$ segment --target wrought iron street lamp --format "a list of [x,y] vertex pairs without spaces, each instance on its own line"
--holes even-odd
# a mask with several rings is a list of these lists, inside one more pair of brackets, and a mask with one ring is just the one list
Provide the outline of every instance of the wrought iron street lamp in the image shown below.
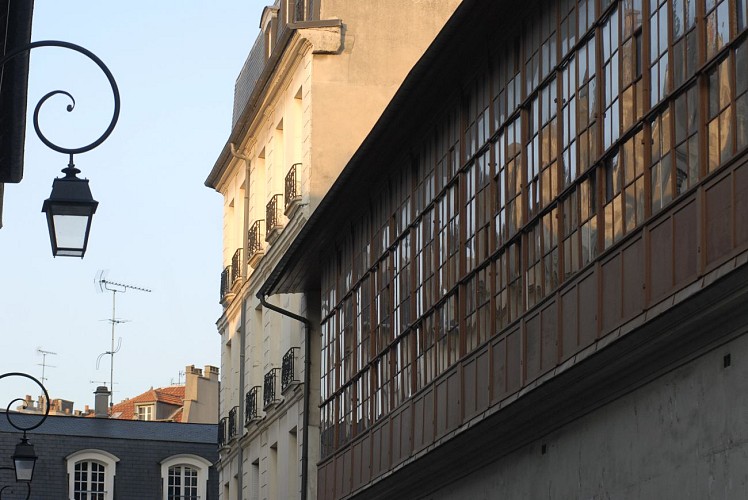
[[[50,408],[49,403],[49,395],[46,389],[41,382],[34,377],[25,373],[15,372],[0,374],[0,379],[13,376],[26,378],[36,383],[42,389],[44,396],[45,408],[40,420],[27,426],[23,426],[13,421],[11,407],[17,402],[26,402],[21,398],[14,399],[9,402],[5,413],[8,421],[11,426],[23,432],[23,435],[19,443],[15,446],[15,451],[12,457],[16,479],[17,482],[30,483],[32,479],[37,458],[33,446],[29,441],[27,437],[27,432],[38,427],[45,421],[48,416]],[[0,469],[12,469],[9,467],[0,467]],[[30,486],[27,491],[28,492],[27,499],[30,494]],[[0,490],[0,497],[3,491],[5,487]]]
[[0,61],[0,68],[14,57],[38,47],[60,47],[73,50],[86,56],[99,66],[109,81],[114,97],[114,111],[109,126],[100,137],[88,145],[77,148],[65,148],[53,143],[41,132],[38,122],[39,111],[44,102],[51,97],[58,94],[66,95],[73,103],[67,106],[67,111],[72,111],[75,106],[75,99],[67,91],[57,90],[47,93],[36,105],[33,118],[34,128],[41,141],[51,149],[69,155],[69,165],[62,170],[66,177],[54,179],[52,191],[49,198],[43,202],[42,212],[46,213],[53,255],[83,257],[87,249],[92,219],[98,205],[92,196],[87,179],[81,179],[76,176],[80,171],[74,166],[73,155],[92,150],[106,140],[113,130],[119,117],[120,99],[118,87],[109,69],[95,54],[80,46],[62,41],[49,40],[34,42],[9,51]]
[[12,457],[14,464],[15,473],[17,482],[31,482],[37,457],[34,451],[34,447],[28,440],[28,439],[24,436],[16,446],[15,451]]
[[76,175],[80,170],[70,167],[63,169],[66,177],[54,179],[52,191],[49,198],[43,202],[42,212],[46,213],[53,255],[83,257],[87,248],[92,218],[99,203],[93,199],[87,179],[79,179]]

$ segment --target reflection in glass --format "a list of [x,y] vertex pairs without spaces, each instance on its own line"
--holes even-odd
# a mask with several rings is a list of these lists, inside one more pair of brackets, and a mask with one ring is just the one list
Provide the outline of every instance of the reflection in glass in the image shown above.
[[730,39],[729,32],[729,4],[728,0],[722,0],[716,3],[713,0],[707,1],[706,13],[706,31],[707,59],[711,59]]
[[[748,42],[744,40],[735,51],[736,98],[735,107],[735,114],[737,119],[736,136],[736,150],[740,151],[748,145]],[[745,0],[743,2],[743,9],[745,9]]]
[[710,172],[715,170],[719,165],[732,155],[732,133],[731,129],[732,121],[730,101],[731,93],[729,79],[729,58],[725,58],[709,75],[709,96],[707,137],[708,145],[708,168]]

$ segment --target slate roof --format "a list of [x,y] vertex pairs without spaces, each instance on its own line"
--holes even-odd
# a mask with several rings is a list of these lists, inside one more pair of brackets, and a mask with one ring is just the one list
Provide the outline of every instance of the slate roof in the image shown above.
[[[163,441],[168,442],[213,443],[217,444],[217,424],[201,424],[170,422],[129,420],[73,417],[69,416],[49,416],[41,426],[28,432],[29,436],[33,438],[33,434],[97,437],[115,439]],[[9,416],[16,425],[23,427],[33,425],[41,418],[37,415],[14,413]],[[21,434],[8,423],[5,412],[0,412],[0,432]]]

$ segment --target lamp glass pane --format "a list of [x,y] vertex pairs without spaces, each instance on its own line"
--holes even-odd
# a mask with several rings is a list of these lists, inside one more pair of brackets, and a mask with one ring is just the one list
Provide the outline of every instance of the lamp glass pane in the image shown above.
[[17,481],[31,481],[35,464],[35,460],[31,459],[15,459],[15,465],[16,477]]
[[70,255],[62,253],[66,250],[79,249],[83,249],[85,244],[86,231],[88,226],[89,217],[85,216],[61,215],[54,215],[54,220],[55,236],[60,255]]

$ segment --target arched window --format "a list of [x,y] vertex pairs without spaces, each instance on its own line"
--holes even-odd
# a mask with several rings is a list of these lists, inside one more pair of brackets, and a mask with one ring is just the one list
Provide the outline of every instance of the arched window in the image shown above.
[[183,454],[172,456],[161,462],[161,473],[163,488],[163,500],[206,500],[208,475],[211,464],[208,460],[195,455]]
[[116,463],[120,460],[115,456],[103,450],[87,449],[78,451],[66,457],[69,490],[68,497],[73,500],[112,500],[114,496],[114,479],[116,472]]
[[277,16],[279,9],[278,7],[268,7],[270,6],[264,8],[260,21],[260,28],[262,29],[264,38],[264,46],[265,62],[269,59],[272,54],[274,47],[274,43],[277,32],[277,24],[278,20]]

